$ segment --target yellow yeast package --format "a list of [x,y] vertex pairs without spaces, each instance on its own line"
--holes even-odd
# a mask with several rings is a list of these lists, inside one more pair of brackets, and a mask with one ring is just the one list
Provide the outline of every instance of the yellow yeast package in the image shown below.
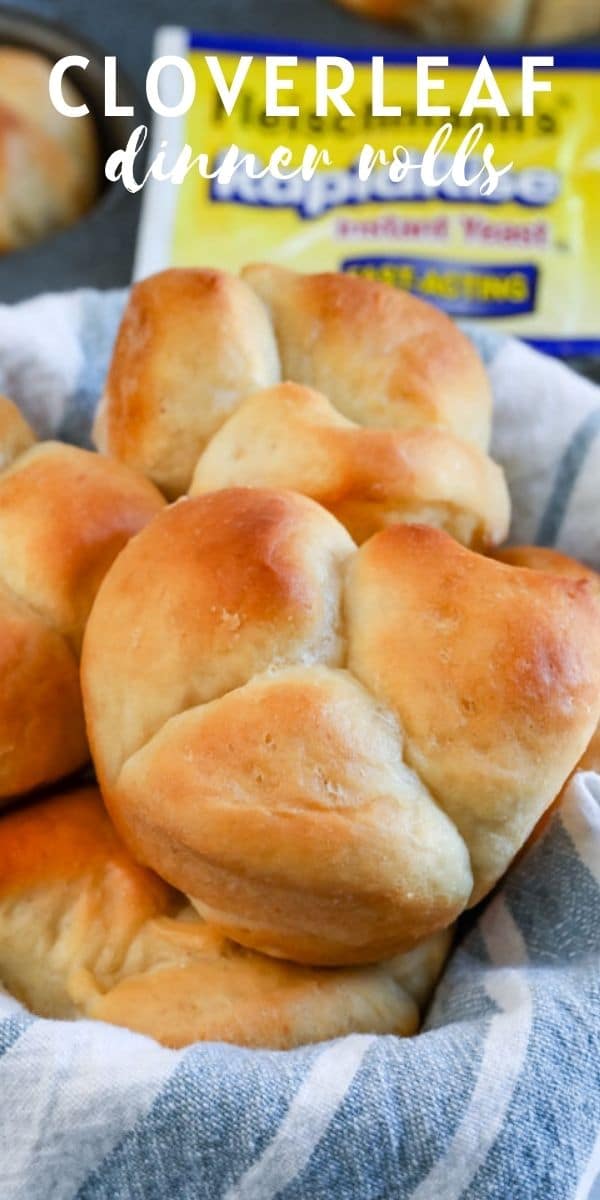
[[[357,159],[366,142],[390,155],[399,143],[421,156],[442,120],[415,115],[415,51],[385,53],[386,93],[402,105],[402,117],[372,117],[371,51],[335,50],[354,62],[353,117],[314,117],[315,57],[322,48],[221,39],[170,29],[168,48],[173,51],[173,36],[195,72],[197,88],[194,104],[176,126],[163,120],[154,136],[189,145],[216,164],[233,143],[265,164],[276,145],[287,145],[298,163],[308,143],[329,150],[332,166],[321,166],[312,180],[251,179],[241,170],[226,184],[208,180],[191,170],[179,186],[151,181],[145,191],[136,269],[137,278],[168,265],[206,265],[236,271],[249,260],[268,260],[306,271],[335,270],[355,272],[394,284],[439,305],[453,317],[473,319],[522,337],[555,354],[600,354],[600,52],[556,51],[551,93],[537,97],[534,117],[520,115],[522,56],[518,51],[493,54],[494,73],[511,110],[509,118],[486,112],[470,119],[452,116],[454,131],[445,151],[451,156],[475,120],[482,121],[499,165],[514,163],[492,196],[456,186],[450,179],[434,188],[424,186],[417,170],[395,184],[384,169],[376,168],[367,181],[358,180]],[[299,104],[300,116],[265,118],[264,58],[273,53],[298,56],[293,92],[283,98]],[[230,118],[206,80],[205,55],[217,55],[226,80],[233,79],[241,54],[254,57]],[[443,100],[458,114],[482,51],[450,53]],[[157,51],[167,52],[159,37]]]

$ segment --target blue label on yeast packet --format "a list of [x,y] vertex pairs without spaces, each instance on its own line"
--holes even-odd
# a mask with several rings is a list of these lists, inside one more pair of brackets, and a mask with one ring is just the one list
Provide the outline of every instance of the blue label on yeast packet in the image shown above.
[[447,260],[403,257],[370,257],[347,259],[341,265],[342,270],[363,275],[399,287],[436,304],[450,314],[459,317],[507,317],[530,313],[535,310],[539,271],[536,265],[519,263],[488,264]]

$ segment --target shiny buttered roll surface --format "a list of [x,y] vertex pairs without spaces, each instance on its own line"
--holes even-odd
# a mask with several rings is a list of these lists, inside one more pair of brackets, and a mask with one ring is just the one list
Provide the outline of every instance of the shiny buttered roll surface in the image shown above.
[[218,271],[173,269],[146,280],[133,289],[119,333],[94,431],[98,447],[142,470],[172,498],[193,487],[194,491],[226,486],[280,486],[301,491],[329,507],[359,540],[394,521],[421,519],[442,526],[468,545],[496,545],[507,536],[509,501],[503,474],[488,457],[492,397],[484,369],[471,343],[443,313],[402,291],[345,274],[302,275],[276,266],[247,267],[240,279]]
[[88,788],[46,799],[0,816],[0,982],[37,1014],[55,1018],[93,1017],[136,1030],[174,1047],[205,1039],[284,1049],[353,1032],[413,1034],[419,1026],[419,1008],[427,1002],[449,946],[448,935],[437,936],[408,954],[377,967],[324,971],[277,962],[236,946],[206,924],[188,902],[150,871],[137,864],[117,838],[96,789]]
[[357,548],[346,531],[326,510],[297,493],[235,488],[180,502],[156,518],[121,554],[100,589],[85,635],[82,676],[88,731],[102,790],[118,828],[135,855],[190,897],[202,915],[239,943],[308,964],[373,962],[403,950],[452,922],[458,913],[493,887],[590,742],[600,711],[600,623],[590,585],[502,565],[463,549],[447,535],[424,526],[396,525]]
[[13,460],[0,475],[0,801],[51,782],[83,765],[88,757],[79,679],[79,657],[84,626],[101,579],[124,543],[164,506],[163,498],[149,482],[116,462],[71,446],[50,442],[36,445],[27,425],[8,401],[0,400],[0,439],[4,461]]

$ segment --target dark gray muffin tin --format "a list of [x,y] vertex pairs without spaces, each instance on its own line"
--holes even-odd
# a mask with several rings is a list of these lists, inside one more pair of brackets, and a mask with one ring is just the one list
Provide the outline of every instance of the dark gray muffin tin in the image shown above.
[[[83,286],[111,287],[129,280],[139,209],[139,198],[131,195],[121,186],[107,185],[102,170],[98,183],[98,200],[88,214],[71,227],[28,248],[0,256],[0,302],[12,301],[44,291],[65,290]],[[110,153],[126,143],[132,124],[130,118],[104,118],[104,85],[103,50],[59,26],[23,12],[0,7],[0,43],[38,50],[54,62],[64,55],[78,53],[90,58],[89,68],[78,72],[74,80],[93,114],[97,127],[102,165]],[[143,101],[129,81],[121,78],[118,98],[122,104],[135,104],[137,113],[145,114]]]

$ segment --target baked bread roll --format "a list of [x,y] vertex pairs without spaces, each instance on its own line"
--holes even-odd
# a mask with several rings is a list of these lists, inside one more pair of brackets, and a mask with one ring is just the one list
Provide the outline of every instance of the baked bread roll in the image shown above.
[[479,41],[490,44],[517,41],[538,41],[567,40],[600,31],[600,11],[597,0],[492,0],[484,5],[478,0],[430,0],[424,3],[417,0],[338,0],[342,4],[361,15],[401,24],[432,41],[448,40]]
[[266,311],[251,289],[236,277],[212,270],[171,269],[134,285],[117,337],[103,397],[95,421],[94,436],[96,447],[148,475],[171,500],[187,491],[198,457],[208,440],[244,397],[279,380],[279,361],[273,333]]
[[298,493],[234,488],[181,502],[164,512],[123,551],[102,584],[86,630],[82,667],[84,701],[93,757],[108,808],[131,852],[191,898],[204,917],[240,944],[300,962],[329,965],[376,961],[407,949],[452,921],[493,886],[555,796],[590,740],[600,712],[600,623],[590,585],[511,568],[464,550],[447,535],[423,526],[397,525],[376,535],[358,551],[346,531],[328,512]]
[[205,924],[184,898],[134,861],[118,840],[94,787],[53,796],[0,817],[0,981],[38,1015],[56,1018],[93,1017],[145,1033],[175,1048],[203,1039],[285,1049],[354,1032],[412,1034],[419,1025],[419,1008],[425,1005],[450,945],[448,935],[438,936],[409,954],[380,967],[325,971],[279,963],[238,947]]
[[312,497],[334,514],[359,544],[386,526],[401,521],[426,523],[444,529],[462,543],[482,550],[505,539],[510,521],[510,502],[503,472],[479,448],[442,429],[426,428],[403,430],[364,428],[342,416],[322,394],[297,384],[285,383],[247,398],[210,441],[195,469],[190,496],[235,485],[290,488]]
[[[47,442],[24,451],[0,476],[0,801],[51,782],[81,767],[88,759],[79,680],[79,656],[84,626],[100,581],[125,542],[163,507],[164,501],[152,484],[117,463],[69,445]],[[7,402],[0,406],[0,424],[7,432],[5,457],[11,457],[33,435]]]
[[[133,289],[117,341],[95,428],[97,446],[145,472],[171,498],[191,488],[193,494],[225,486],[264,485],[301,490],[331,509],[359,541],[396,520],[423,520],[443,527],[464,543],[483,548],[503,541],[509,524],[509,497],[502,473],[486,456],[490,433],[491,396],[484,370],[471,344],[446,316],[411,296],[387,286],[346,275],[304,276],[266,264],[245,269],[244,281],[213,271],[166,271]],[[292,382],[279,386],[279,354],[284,377]]]
[[[99,171],[98,142],[93,120],[90,116],[73,119],[63,116],[53,107],[49,94],[50,61],[37,53],[12,47],[0,48],[0,252],[21,248],[74,222],[90,207],[98,191]],[[72,104],[80,102],[76,88],[65,78],[63,88],[67,101]]]
[[[499,561],[573,579],[585,579],[600,602],[600,574],[576,560],[562,553],[552,549],[526,545],[522,546],[505,547],[494,555]],[[600,724],[578,765],[579,769],[600,771]]]
[[400,289],[352,275],[332,273],[305,275],[270,264],[246,266],[241,275],[263,301],[273,320],[281,359],[282,377],[321,391],[344,416],[362,425],[382,429],[442,428],[485,450],[490,440],[492,402],[490,386],[482,363],[470,341],[442,311]]

